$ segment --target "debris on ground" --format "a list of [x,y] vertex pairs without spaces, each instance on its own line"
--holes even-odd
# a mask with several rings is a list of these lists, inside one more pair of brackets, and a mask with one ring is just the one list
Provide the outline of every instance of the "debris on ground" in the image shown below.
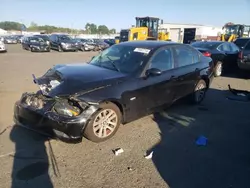
[[232,96],[228,96],[227,99],[238,101],[241,101],[246,102],[250,101],[250,92],[245,90],[240,90],[231,88],[230,84],[229,86],[228,84],[229,91],[233,94]]
[[151,152],[147,155],[144,156],[146,160],[147,159],[152,159],[153,153],[153,151]]
[[1,131],[0,130],[0,135],[1,135],[9,129],[13,127],[13,124],[12,126],[8,126]]
[[207,141],[208,139],[204,136],[200,136],[196,139],[196,143],[195,141],[196,145],[201,146],[206,146],[207,145]]
[[124,152],[125,151],[121,148],[116,148],[118,149],[113,150],[114,154],[117,156]]
[[134,170],[130,167],[126,168],[130,171]]

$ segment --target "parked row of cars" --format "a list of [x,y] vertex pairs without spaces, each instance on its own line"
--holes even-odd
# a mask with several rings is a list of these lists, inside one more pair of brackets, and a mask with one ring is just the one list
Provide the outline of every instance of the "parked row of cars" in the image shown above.
[[73,38],[68,35],[62,34],[52,34],[48,36],[46,35],[39,35],[27,36],[22,39],[22,45],[24,49],[32,51],[32,52],[37,51],[50,51],[50,49],[56,50],[60,52],[67,51],[98,51],[103,50],[113,45],[110,41],[104,40],[106,41],[98,39],[89,39],[77,38]]
[[204,56],[211,57],[213,60],[215,66],[214,71],[214,75],[216,76],[220,76],[225,72],[232,71],[236,71],[238,67],[239,68],[245,70],[250,70],[250,38],[238,38],[235,42],[231,42],[213,41],[202,41],[194,42],[190,45],[192,46],[201,52]]
[[24,36],[22,35],[10,35],[6,36],[0,36],[0,41],[1,41],[5,44],[14,44],[21,43],[21,38]]
[[115,44],[115,40],[113,39],[90,39],[76,38],[72,38],[71,36],[64,34],[54,34],[48,35],[42,34],[32,35],[28,36],[18,35],[5,36],[1,37],[1,41],[5,44],[14,44],[21,43],[23,48],[24,49],[32,51],[32,52],[45,51],[49,52],[51,49],[56,50],[60,52],[67,51],[98,51],[103,50]]

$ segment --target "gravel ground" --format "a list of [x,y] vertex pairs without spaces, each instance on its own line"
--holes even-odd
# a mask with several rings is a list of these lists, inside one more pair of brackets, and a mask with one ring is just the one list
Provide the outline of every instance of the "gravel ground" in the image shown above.
[[[98,187],[109,188],[150,188],[160,187],[183,188],[227,188],[231,187],[240,188],[250,187],[250,152],[249,148],[250,134],[249,104],[245,102],[238,102],[227,100],[226,96],[231,94],[226,90],[228,84],[235,88],[250,90],[249,80],[231,77],[221,77],[215,79],[205,100],[200,106],[191,106],[181,101],[164,112],[148,116],[123,126],[119,130],[113,138],[103,143],[96,144],[84,139],[82,143],[76,144],[68,144],[54,140],[50,141],[37,134],[18,127],[13,127],[13,107],[14,103],[24,91],[33,91],[38,88],[32,83],[31,74],[41,75],[54,64],[83,62],[91,58],[96,53],[92,52],[75,52],[61,53],[53,51],[49,53],[32,53],[21,49],[20,45],[8,45],[8,53],[0,54],[0,167],[0,188],[7,188],[50,188],[54,187],[63,188],[94,188]],[[200,134],[208,137],[208,144],[202,147],[196,146],[195,141]],[[123,148],[125,152],[119,156],[114,156],[111,150],[119,147]],[[144,159],[144,152],[154,151],[153,158],[149,160]]]

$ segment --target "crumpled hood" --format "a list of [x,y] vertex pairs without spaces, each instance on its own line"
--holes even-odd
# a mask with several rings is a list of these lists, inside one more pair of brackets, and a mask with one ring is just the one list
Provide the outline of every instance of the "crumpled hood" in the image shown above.
[[40,83],[44,83],[48,84],[52,80],[57,80],[61,82],[61,84],[51,90],[48,94],[51,97],[60,96],[65,95],[63,96],[73,95],[80,92],[92,90],[102,87],[106,87],[113,84],[117,83],[123,79],[127,77],[127,75],[119,72],[92,65],[83,63],[85,64],[74,64],[62,65],[58,65],[53,68],[54,73],[50,76],[46,76],[46,74],[42,77],[38,79]]

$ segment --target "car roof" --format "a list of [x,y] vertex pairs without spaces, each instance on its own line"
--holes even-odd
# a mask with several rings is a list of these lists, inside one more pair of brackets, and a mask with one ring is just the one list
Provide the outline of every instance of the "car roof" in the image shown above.
[[240,40],[244,39],[242,40],[246,39],[244,40],[250,40],[250,37],[241,37],[243,38],[238,38],[235,40],[242,39]]
[[143,48],[158,48],[163,47],[168,45],[179,44],[177,45],[181,45],[183,44],[169,41],[151,41],[147,40],[145,41],[131,41],[119,43],[119,45],[123,45],[136,47]]
[[225,43],[229,43],[226,41],[218,41],[215,40],[211,41],[197,41],[193,43],[200,43],[198,42],[203,43],[211,43],[218,44]]

